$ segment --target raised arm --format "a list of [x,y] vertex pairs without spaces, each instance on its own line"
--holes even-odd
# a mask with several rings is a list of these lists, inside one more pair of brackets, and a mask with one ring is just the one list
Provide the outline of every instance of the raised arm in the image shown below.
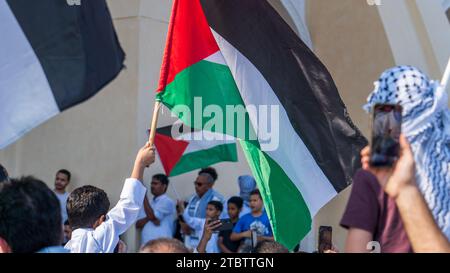
[[369,166],[370,150],[368,146],[361,152],[363,168],[374,172],[385,191],[388,195],[394,199],[399,210],[406,232],[415,252],[443,252],[450,253],[450,244],[448,240],[437,225],[423,197],[415,183],[415,167],[414,158],[409,144],[405,137],[401,135],[400,140],[401,154],[393,169],[374,169]]
[[116,205],[107,215],[107,220],[94,230],[94,236],[96,240],[103,252],[112,253],[114,249],[119,241],[119,235],[123,234],[136,220],[140,209],[143,203],[146,192],[146,187],[142,184],[144,169],[153,163],[155,159],[154,148],[150,147],[147,143],[137,154],[131,177],[126,179],[120,196],[120,199]]
[[203,233],[200,241],[197,247],[197,252],[200,253],[206,253],[207,251],[206,252],[207,245],[212,236],[213,233],[215,229],[219,228],[222,224],[220,220],[216,220],[209,223],[208,222],[209,219],[206,219],[204,225]]

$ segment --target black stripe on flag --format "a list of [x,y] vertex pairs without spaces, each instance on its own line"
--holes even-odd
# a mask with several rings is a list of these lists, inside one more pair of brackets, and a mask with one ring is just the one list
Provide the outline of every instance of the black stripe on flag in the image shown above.
[[267,1],[261,0],[201,0],[202,6],[210,26],[249,60],[260,71],[271,87],[286,111],[292,126],[305,144],[319,166],[338,192],[347,187],[352,182],[351,178],[355,170],[360,166],[359,151],[367,142],[360,132],[352,122],[330,74],[320,61],[291,29]]
[[173,138],[177,138],[181,135],[190,132],[192,133],[196,131],[201,131],[196,129],[195,129],[183,124],[183,126],[180,126],[180,124],[177,124],[177,129],[175,132],[174,131],[175,135],[172,134],[172,129],[175,124],[157,128],[156,132],[159,134],[160,134]]
[[22,0],[7,0],[8,4],[31,45],[41,64],[51,88],[58,107],[62,111],[95,95],[99,90],[116,77],[122,68],[125,55],[118,41],[105,0],[81,1],[81,5],[69,6],[66,0],[40,0],[36,1]]

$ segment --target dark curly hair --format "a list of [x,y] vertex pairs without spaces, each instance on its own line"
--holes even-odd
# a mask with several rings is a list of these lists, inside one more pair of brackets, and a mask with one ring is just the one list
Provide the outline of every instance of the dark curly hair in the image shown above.
[[92,186],[88,185],[75,189],[69,196],[67,202],[67,208],[68,218],[70,225],[72,229],[83,228],[92,228],[94,224],[102,215],[106,215],[109,209],[110,203],[108,198],[106,192],[99,188]]

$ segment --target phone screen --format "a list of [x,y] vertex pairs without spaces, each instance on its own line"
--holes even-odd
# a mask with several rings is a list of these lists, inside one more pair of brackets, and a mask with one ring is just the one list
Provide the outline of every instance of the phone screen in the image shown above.
[[330,226],[320,226],[319,229],[319,240],[318,251],[319,253],[323,253],[325,250],[329,250],[332,249],[333,245],[332,244],[332,227]]
[[401,132],[402,116],[402,108],[400,105],[384,104],[376,104],[373,109],[372,129],[371,152],[370,165],[375,167],[384,166],[392,166],[399,156],[399,137]]

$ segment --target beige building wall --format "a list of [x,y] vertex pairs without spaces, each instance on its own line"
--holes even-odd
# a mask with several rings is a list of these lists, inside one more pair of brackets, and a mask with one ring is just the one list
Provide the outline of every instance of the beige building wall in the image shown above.
[[[13,176],[32,174],[42,179],[52,187],[55,173],[59,168],[66,168],[73,172],[73,179],[68,190],[87,184],[96,185],[107,192],[112,204],[117,202],[125,178],[129,176],[136,151],[146,140],[146,130],[150,124],[154,100],[154,91],[157,86],[172,2],[165,0],[108,0],[109,5],[120,41],[127,55],[126,68],[118,78],[92,99],[63,113],[35,129],[17,142],[0,152],[0,160]],[[429,14],[437,11],[433,8],[420,9],[420,5],[406,10],[404,16],[414,13],[414,20],[398,22],[387,8],[370,6],[359,0],[306,0],[306,20],[298,22],[304,14],[289,12],[285,8],[296,4],[294,0],[269,0],[297,33],[309,37],[301,25],[306,21],[314,50],[330,71],[355,123],[367,137],[369,130],[368,126],[369,116],[360,109],[373,87],[372,83],[385,68],[410,60],[427,67],[426,71],[438,74],[442,68],[441,59],[450,48],[445,39],[439,39],[437,32],[433,32],[433,19]],[[331,225],[334,229],[333,238],[338,248],[344,250],[345,231],[338,224],[349,194],[348,188],[321,210],[315,218],[313,231],[302,243],[303,249],[312,251],[317,241],[316,231],[320,225]],[[219,173],[215,188],[227,197],[238,193],[237,176],[251,172],[240,149],[238,149],[239,163],[222,163],[215,165]],[[196,171],[172,178],[168,193],[172,198],[185,198],[194,192],[193,182],[196,176]],[[131,251],[138,250],[137,233],[133,227],[123,236]],[[407,32],[406,41],[419,41],[420,45],[404,54],[401,49],[407,44],[396,38],[399,32]],[[152,174],[164,171],[158,160],[145,174],[147,186]],[[159,125],[167,125],[172,120],[168,109],[163,109]],[[419,29],[421,34],[415,34],[418,23],[426,17]],[[404,10],[403,6],[393,6],[389,8]],[[400,2],[408,0],[383,1],[383,3]],[[406,25],[400,29],[396,29],[400,23]],[[442,29],[442,19],[438,25]],[[443,11],[442,18],[446,19]]]

